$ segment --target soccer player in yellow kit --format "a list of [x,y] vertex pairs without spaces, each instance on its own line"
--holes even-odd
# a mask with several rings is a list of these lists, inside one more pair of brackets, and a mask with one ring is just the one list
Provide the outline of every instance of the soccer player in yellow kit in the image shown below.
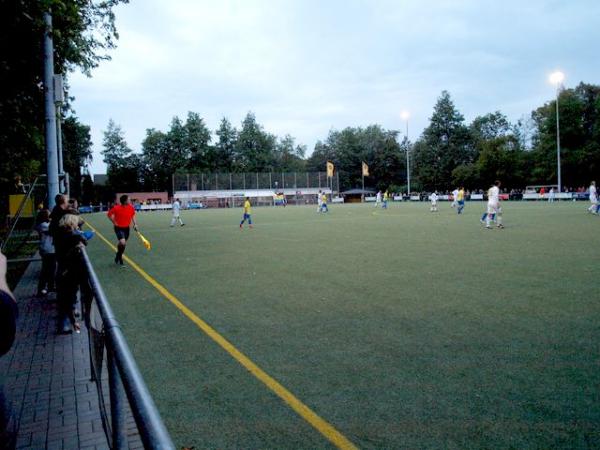
[[457,197],[457,202],[458,206],[457,211],[459,215],[463,212],[465,204],[465,192],[463,187],[461,187],[458,192]]
[[249,228],[253,228],[251,216],[251,204],[248,196],[246,199],[244,203],[244,212],[242,221],[240,223],[240,229],[243,229],[243,225],[246,220],[248,220],[249,226]]

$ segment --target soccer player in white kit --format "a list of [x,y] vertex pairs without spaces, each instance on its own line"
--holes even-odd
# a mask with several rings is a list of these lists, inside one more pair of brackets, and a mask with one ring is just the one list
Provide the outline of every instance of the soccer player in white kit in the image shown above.
[[452,203],[451,204],[452,209],[458,205],[457,199],[459,191],[456,187],[455,190],[452,191],[453,199]]
[[376,200],[375,207],[377,207],[381,204],[382,200],[382,195],[381,191],[378,191],[376,195]]
[[589,199],[592,205],[588,208],[588,212],[592,213],[593,214],[597,214],[598,199],[595,181],[592,181],[589,188]]
[[437,203],[438,197],[437,192],[433,192],[429,197],[429,199],[431,202],[431,206],[430,211],[432,212],[436,212],[438,211],[437,207]]
[[175,199],[172,206],[172,212],[173,214],[170,226],[173,227],[178,220],[180,224],[180,226],[184,226],[185,225],[182,220],[180,216],[181,204],[179,200],[180,199]]
[[556,196],[554,188],[552,187],[549,192],[548,202],[550,202],[551,203],[555,201]]
[[317,201],[318,207],[317,212],[322,212],[322,194],[320,189],[317,195]]
[[496,222],[498,228],[504,228],[502,221],[502,213],[501,208],[499,202],[499,188],[501,184],[500,181],[495,181],[494,186],[491,187],[488,192],[488,207],[486,221],[486,229],[491,229],[492,228],[490,224],[492,220],[492,216],[495,217]]

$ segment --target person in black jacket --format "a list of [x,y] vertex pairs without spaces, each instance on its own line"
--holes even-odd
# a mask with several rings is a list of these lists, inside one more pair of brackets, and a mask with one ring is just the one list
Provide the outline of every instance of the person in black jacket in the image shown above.
[[50,218],[49,233],[52,238],[54,238],[58,231],[60,221],[62,217],[68,213],[68,199],[65,195],[57,194],[55,198],[55,206],[50,214]]
[[82,260],[80,249],[88,243],[79,229],[80,217],[73,214],[66,214],[60,220],[58,230],[54,237],[55,252],[58,266],[57,273],[58,333],[69,333],[73,331],[80,332],[80,326],[75,316],[76,312],[77,294],[85,274],[85,266]]

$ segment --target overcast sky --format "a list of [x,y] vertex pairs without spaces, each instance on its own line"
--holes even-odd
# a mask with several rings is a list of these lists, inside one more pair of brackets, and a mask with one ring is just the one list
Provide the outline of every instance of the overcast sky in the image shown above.
[[94,145],[93,173],[105,173],[101,155],[102,135],[110,118],[122,126],[129,146],[139,152],[147,128],[167,130],[174,115],[184,119],[188,111],[199,112],[213,132],[224,115],[237,127],[248,111],[253,111],[266,130],[279,136],[291,134],[311,152],[316,141],[325,139],[329,130],[377,123],[389,129],[406,130],[399,113],[410,110],[409,137],[416,140],[427,123],[440,92],[447,89],[467,122],[480,115],[500,109],[513,122],[555,96],[547,77],[555,68],[565,72],[567,88],[583,82],[600,84],[600,0],[395,0],[290,0],[270,1],[134,0],[115,9],[119,34],[118,49],[111,51],[112,61],[102,63],[88,78],[76,72],[70,76],[71,93],[76,97],[74,107],[81,122],[91,126]]

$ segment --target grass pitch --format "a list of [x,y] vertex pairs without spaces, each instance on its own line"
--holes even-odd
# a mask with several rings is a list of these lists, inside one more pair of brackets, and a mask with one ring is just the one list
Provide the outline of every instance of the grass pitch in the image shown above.
[[[333,205],[329,214],[318,215],[315,207],[253,208],[254,229],[238,230],[242,210],[183,211],[184,227],[169,228],[170,213],[138,213],[139,226],[154,248],[148,253],[132,234],[126,254],[273,378],[360,448],[591,448],[600,446],[600,369],[599,218],[587,214],[583,203],[508,203],[503,204],[506,230],[486,230],[478,223],[485,204],[469,202],[462,216],[442,202],[439,213],[430,213],[428,204],[392,204],[387,212],[369,205]],[[332,444],[221,348],[132,269],[114,266],[112,251],[97,237],[87,249],[160,411],[177,445],[201,448],[333,448]],[[111,241],[115,240],[110,224],[103,214],[84,217]]]

